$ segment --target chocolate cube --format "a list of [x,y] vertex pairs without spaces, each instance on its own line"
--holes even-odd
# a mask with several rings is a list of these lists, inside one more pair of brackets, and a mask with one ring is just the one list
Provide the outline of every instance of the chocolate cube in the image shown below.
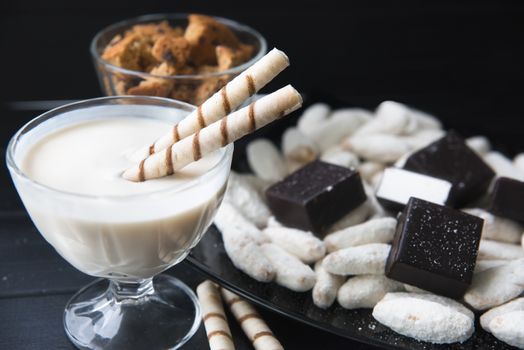
[[478,252],[483,220],[478,217],[450,208],[412,197],[399,218],[391,250],[386,263],[386,274],[389,278],[415,286],[439,294],[453,298],[461,298],[471,282]]
[[457,206],[462,206],[476,199],[486,192],[491,181],[495,175],[494,171],[472,150],[465,144],[464,140],[454,132],[449,132],[445,136],[422,149],[412,154],[405,162],[404,169],[424,174],[449,181],[452,185],[450,196],[448,203]]
[[367,199],[359,173],[353,170],[320,161],[315,161],[296,171],[266,190],[266,195],[270,208],[277,220],[288,226],[310,231],[320,234],[330,225],[361,204]]
[[524,222],[524,182],[509,178],[501,177],[496,180],[490,198],[490,202],[489,211],[496,215],[518,221]]
[[401,211],[408,202],[411,197],[415,197],[429,201],[434,203],[443,205],[447,203],[452,184],[448,181],[398,168],[386,168],[376,193],[377,200],[387,209],[393,211]]

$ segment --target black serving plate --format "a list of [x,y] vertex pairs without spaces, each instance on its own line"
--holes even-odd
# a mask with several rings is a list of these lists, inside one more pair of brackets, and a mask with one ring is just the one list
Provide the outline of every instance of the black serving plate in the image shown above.
[[[492,349],[512,349],[514,348],[498,340],[481,328],[477,316],[476,332],[468,341],[461,344],[455,344],[437,345],[418,341],[398,334],[377,322],[371,315],[371,309],[346,310],[335,302],[331,308],[324,310],[315,306],[311,296],[311,292],[297,293],[273,283],[260,283],[235,268],[225,251],[220,233],[216,227],[212,226],[187,258],[188,262],[217,282],[227,288],[261,306],[301,322],[338,335],[364,343],[388,349],[437,350],[449,349],[453,350]],[[278,144],[281,135],[285,128],[295,123],[299,112],[257,132],[235,143],[235,152],[233,160],[233,168],[237,171],[244,172],[249,171],[245,158],[245,146],[250,140],[260,137],[266,137]],[[308,105],[313,101],[325,101],[336,108],[348,105],[324,95],[309,94]],[[466,137],[479,131],[458,129]],[[506,144],[505,151],[509,153],[515,152],[515,148]],[[452,123],[447,123],[445,119],[443,124],[449,128],[458,128]],[[499,148],[498,142],[494,142],[495,146]]]

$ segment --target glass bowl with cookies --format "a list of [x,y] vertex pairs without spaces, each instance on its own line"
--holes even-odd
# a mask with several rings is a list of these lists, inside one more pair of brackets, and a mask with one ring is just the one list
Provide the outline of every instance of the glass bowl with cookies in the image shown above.
[[122,21],[107,27],[99,32],[92,41],[90,50],[103,93],[110,96],[117,95],[144,95],[165,97],[199,105],[228,82],[262,57],[267,52],[267,42],[261,34],[249,26],[227,19],[197,14],[153,14]]

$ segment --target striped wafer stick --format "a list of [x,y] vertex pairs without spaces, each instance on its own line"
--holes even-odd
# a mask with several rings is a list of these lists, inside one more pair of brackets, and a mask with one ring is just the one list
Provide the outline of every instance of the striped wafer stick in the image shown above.
[[163,150],[144,159],[137,165],[127,170],[123,174],[124,178],[131,181],[142,181],[170,175],[192,162],[198,160],[204,156],[264,126],[273,121],[286,115],[300,107],[302,102],[301,96],[292,86],[288,85],[254,102],[248,106],[230,114],[220,120],[213,123]]
[[206,280],[197,287],[197,293],[202,312],[204,324],[210,347],[211,350],[234,350],[235,348],[231,333],[223,307],[222,303],[222,299],[216,286],[211,281]]
[[224,300],[239,323],[245,334],[251,341],[256,350],[275,350],[284,349],[278,340],[277,340],[268,326],[255,309],[250,303],[231,292],[220,287]]
[[247,99],[258,91],[274,78],[289,65],[289,60],[285,53],[275,48],[258,61],[232,80],[207,100],[194,111],[174,126],[171,131],[163,136],[154,143],[139,150],[136,155],[138,159],[142,159],[149,155],[160,151],[216,121],[228,114],[239,106]]

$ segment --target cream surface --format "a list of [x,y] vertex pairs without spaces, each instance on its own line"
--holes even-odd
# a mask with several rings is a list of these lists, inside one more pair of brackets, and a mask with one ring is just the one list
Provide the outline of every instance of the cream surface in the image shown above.
[[129,195],[162,190],[170,187],[179,186],[207,171],[218,162],[220,154],[216,152],[209,155],[177,172],[176,175],[139,183],[124,180],[121,175],[124,170],[136,164],[140,159],[131,159],[134,152],[142,145],[150,143],[168,130],[171,124],[160,120],[131,118],[113,118],[84,121],[63,128],[49,134],[31,146],[22,161],[21,168],[29,177],[44,185],[67,192],[91,195]]
[[[90,275],[130,280],[149,278],[180,261],[199,240],[210,224],[223,195],[229,171],[230,160],[219,162],[225,151],[219,150],[186,167],[172,176],[138,183],[127,181],[120,176],[123,170],[138,161],[130,157],[139,147],[149,143],[164,133],[174,121],[144,118],[138,115],[158,115],[162,110],[158,107],[128,109],[138,116],[126,117],[126,107],[118,106],[95,111],[96,119],[86,117],[89,111],[73,112],[38,128],[28,139],[20,152],[17,161],[22,171],[32,180],[63,192],[49,191],[15,175],[15,183],[26,208],[40,232],[66,260],[78,269]],[[204,175],[196,185],[184,186],[200,175]],[[178,120],[185,114],[179,113]],[[79,196],[75,194],[96,196]]]

